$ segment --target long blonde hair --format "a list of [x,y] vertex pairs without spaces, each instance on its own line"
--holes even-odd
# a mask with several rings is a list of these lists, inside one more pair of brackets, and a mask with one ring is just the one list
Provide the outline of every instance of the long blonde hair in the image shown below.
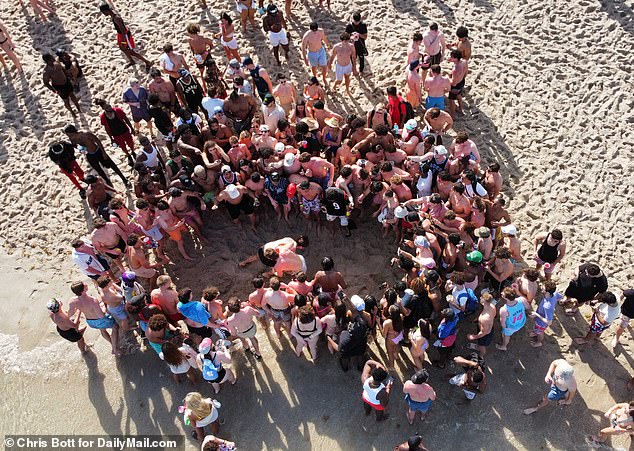
[[202,419],[206,417],[211,414],[212,410],[212,403],[207,399],[203,397],[200,393],[196,392],[189,392],[185,398],[185,402],[186,408],[190,410],[198,419]]

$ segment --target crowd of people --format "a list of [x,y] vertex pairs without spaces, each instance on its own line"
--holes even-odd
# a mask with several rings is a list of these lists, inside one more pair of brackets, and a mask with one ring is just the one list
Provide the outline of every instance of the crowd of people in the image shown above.
[[[467,28],[460,26],[451,40],[433,22],[424,30],[414,32],[403,63],[405,93],[390,85],[383,100],[368,110],[342,116],[328,108],[329,97],[343,84],[349,97],[354,76],[366,77],[369,28],[356,11],[332,48],[325,31],[314,21],[302,36],[300,48],[305,63],[312,73],[303,86],[295,86],[281,68],[276,76],[239,50],[231,13],[220,14],[220,33],[206,37],[197,23],[185,27],[190,53],[179,53],[167,42],[157,63],[137,52],[132,33],[110,1],[99,7],[117,30],[117,44],[131,64],[143,63],[149,78],[131,78],[117,99],[97,99],[102,130],[80,129],[69,123],[49,147],[49,158],[77,189],[94,214],[92,233],[69,242],[74,263],[91,282],[73,281],[68,305],[54,298],[46,305],[60,335],[87,353],[81,316],[110,343],[113,355],[120,356],[119,337],[132,333],[168,365],[176,380],[207,381],[217,394],[224,382],[237,383],[231,360],[237,343],[256,360],[262,358],[256,329],[273,327],[278,339],[285,333],[293,343],[295,355],[317,360],[320,346],[337,355],[343,372],[355,366],[361,373],[360,391],[365,413],[385,421],[394,380],[403,347],[409,349],[414,373],[402,386],[408,423],[427,418],[436,399],[429,367],[460,369],[448,380],[470,400],[485,392],[491,375],[485,362],[492,344],[501,352],[511,352],[514,334],[531,326],[530,346],[542,347],[559,303],[568,307],[564,313],[575,316],[583,303],[593,306],[588,334],[573,339],[578,346],[594,341],[614,322],[618,328],[611,346],[615,348],[634,313],[634,290],[624,290],[623,303],[608,287],[608,279],[596,263],[584,262],[564,291],[552,277],[568,250],[562,231],[554,226],[533,238],[532,260],[523,260],[519,229],[507,210],[500,162],[484,161],[475,142],[458,124],[469,120],[462,106],[472,50]],[[192,241],[206,246],[205,225],[222,208],[236,226],[256,229],[265,209],[275,210],[278,222],[300,217],[319,240],[324,226],[353,240],[355,228],[380,225],[385,240],[394,240],[395,255],[386,255],[386,263],[401,270],[401,279],[375,289],[380,295],[349,293],[345,274],[336,270],[333,257],[323,256],[320,269],[309,268],[301,252],[309,243],[308,236],[284,237],[264,244],[239,267],[258,262],[266,268],[253,278],[253,292],[244,300],[232,295],[223,302],[218,288],[211,286],[198,293],[187,287],[175,287],[164,266],[172,261],[196,259]],[[44,56],[43,84],[60,97],[74,118],[80,107],[81,63],[61,48]],[[193,391],[186,396],[181,412],[203,450],[235,449],[236,444],[218,438],[220,402]],[[255,13],[259,12],[276,61],[280,65],[280,47],[288,60],[290,45],[285,17],[275,4],[236,1],[242,30],[256,26]],[[578,388],[573,367],[562,358],[551,363],[545,378],[549,390],[540,403],[523,411],[531,415],[551,403],[571,404]],[[612,425],[589,439],[594,445],[606,440],[609,435],[632,432],[634,404],[617,404],[606,414]],[[0,45],[20,70],[7,30],[0,25]],[[425,449],[419,435],[394,448],[400,450]],[[370,358],[370,343],[385,348],[387,359]],[[120,168],[108,154],[122,151],[130,168]],[[471,352],[453,355],[462,339]],[[226,61],[212,57],[219,41]],[[128,206],[124,190],[132,190],[136,201]],[[124,189],[115,186],[108,170],[118,176]],[[289,1],[285,2],[286,17],[293,13]],[[109,152],[101,137],[107,136],[112,146]]]

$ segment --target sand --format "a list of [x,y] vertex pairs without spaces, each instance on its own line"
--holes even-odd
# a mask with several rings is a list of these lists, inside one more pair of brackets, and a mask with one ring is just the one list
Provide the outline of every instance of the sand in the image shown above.
[[[410,33],[435,19],[449,35],[460,23],[469,27],[474,49],[465,114],[454,127],[471,133],[486,161],[500,162],[512,216],[522,232],[524,256],[530,261],[533,235],[556,224],[566,234],[569,252],[557,276],[563,287],[579,263],[593,259],[603,266],[614,289],[623,289],[634,276],[630,228],[634,210],[630,154],[634,146],[634,128],[631,56],[634,46],[632,2],[573,0],[564,6],[554,0],[374,2],[369,10],[366,2],[333,0],[331,13],[316,9],[316,2],[295,3],[296,15],[288,21],[293,39],[292,62],[277,69],[260,32],[237,33],[241,54],[255,54],[273,76],[281,70],[298,83],[309,74],[298,55],[298,38],[316,19],[334,43],[355,8],[366,10],[370,36],[368,64],[373,77],[352,82],[354,99],[331,95],[328,105],[339,113],[369,108],[394,81],[403,88],[405,51]],[[149,351],[124,356],[117,365],[94,330],[87,335],[95,351],[82,360],[74,345],[61,341],[48,320],[44,305],[49,296],[69,297],[68,282],[79,276],[70,266],[68,240],[87,232],[87,209],[68,180],[55,169],[46,156],[47,142],[63,137],[60,129],[71,120],[60,100],[42,86],[40,53],[63,47],[78,54],[86,72],[81,98],[84,115],[78,123],[104,137],[92,101],[100,96],[116,103],[129,76],[145,77],[142,66],[124,70],[124,57],[114,45],[114,30],[92,2],[58,1],[58,14],[46,23],[35,22],[31,11],[12,2],[0,3],[0,18],[12,35],[27,72],[22,78],[13,71],[0,74],[0,206],[0,281],[5,288],[0,295],[0,394],[3,399],[0,431],[19,433],[184,433],[177,407],[190,386],[173,384],[166,367]],[[487,360],[493,372],[490,381],[492,390],[469,405],[445,381],[445,371],[432,370],[432,383],[440,396],[427,423],[407,426],[398,380],[394,389],[391,419],[379,426],[362,415],[359,372],[342,373],[322,345],[318,365],[296,359],[288,345],[258,332],[265,356],[264,364],[248,360],[239,349],[234,352],[238,386],[224,388],[218,398],[223,404],[221,436],[236,440],[243,449],[302,449],[387,450],[413,432],[421,432],[429,449],[584,449],[584,435],[597,432],[603,411],[615,401],[630,399],[624,385],[632,371],[630,336],[616,359],[607,348],[612,330],[600,342],[582,351],[570,346],[570,337],[585,332],[587,318],[559,316],[543,349],[534,353],[523,336],[515,337],[509,354],[493,352]],[[195,252],[197,261],[168,268],[179,286],[189,285],[196,291],[211,283],[220,287],[223,295],[246,295],[250,278],[262,267],[237,268],[236,263],[264,241],[303,231],[303,222],[294,221],[291,228],[272,222],[254,234],[234,229],[223,211],[211,214],[205,231],[212,244]],[[188,21],[201,22],[206,33],[217,30],[217,17],[223,9],[236,10],[230,2],[210,1],[210,13],[202,13],[195,2],[148,1],[130,2],[115,2],[147,57],[155,62],[165,41],[190,57],[181,32]],[[351,239],[315,240],[306,253],[310,272],[314,272],[322,255],[332,255],[351,285],[349,293],[378,293],[378,284],[397,279],[387,263],[394,248],[380,239],[377,223],[369,221]],[[542,379],[551,360],[563,355],[576,368],[580,394],[568,408],[555,407],[526,419],[520,410],[534,404],[547,389]],[[617,446],[629,446],[629,438],[612,441]],[[219,60],[223,55],[219,45],[213,53]],[[122,154],[112,154],[125,167]],[[412,366],[399,368],[407,376]],[[460,335],[472,332],[467,324]]]

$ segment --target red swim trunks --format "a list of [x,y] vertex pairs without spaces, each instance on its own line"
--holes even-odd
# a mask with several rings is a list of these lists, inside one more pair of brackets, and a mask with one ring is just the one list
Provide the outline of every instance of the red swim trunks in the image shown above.
[[133,50],[135,49],[135,45],[133,37],[130,31],[127,31],[125,34],[117,33],[117,43],[119,46],[127,48]]

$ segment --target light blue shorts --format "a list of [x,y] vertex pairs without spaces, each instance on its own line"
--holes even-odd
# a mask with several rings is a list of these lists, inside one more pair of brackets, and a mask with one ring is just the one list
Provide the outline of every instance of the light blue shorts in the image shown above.
[[86,321],[88,325],[92,328],[97,329],[104,329],[111,328],[116,326],[116,322],[110,314],[106,313],[102,318],[96,319],[87,319]]
[[126,303],[122,302],[120,304],[114,307],[108,306],[107,309],[110,314],[115,320],[120,321],[127,320],[128,318],[127,312],[126,312],[125,308],[125,304]]
[[327,56],[324,47],[321,47],[319,51],[315,52],[307,51],[307,58],[310,66],[312,67],[319,66],[323,67],[327,66]]
[[440,97],[430,97],[428,96],[426,100],[425,108],[428,109],[436,107],[440,109],[440,110],[444,110],[444,100],[445,100],[444,96]]

